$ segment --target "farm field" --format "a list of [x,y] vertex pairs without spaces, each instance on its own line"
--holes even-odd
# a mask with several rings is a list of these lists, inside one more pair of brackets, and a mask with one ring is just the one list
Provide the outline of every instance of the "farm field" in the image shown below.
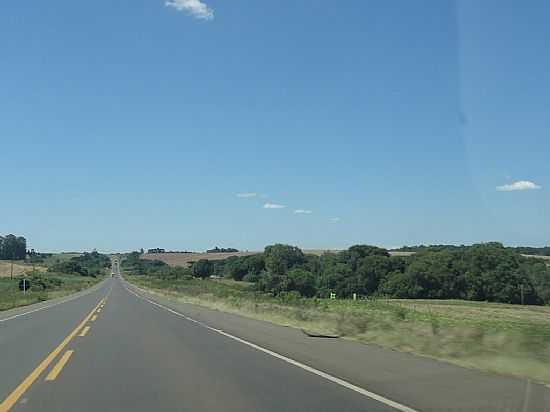
[[[13,276],[20,276],[32,271],[33,267],[29,264],[18,262],[13,262]],[[11,273],[11,262],[4,260],[0,260],[0,277],[10,277]],[[36,271],[45,270],[43,267],[37,265],[35,267]]]
[[[171,266],[186,266],[201,259],[212,260],[222,260],[232,256],[248,256],[260,253],[263,253],[260,251],[252,251],[248,252],[220,253],[154,253],[150,254],[146,253],[141,255],[141,259],[154,260],[159,260],[164,262]],[[340,250],[311,249],[309,250],[303,250],[304,254],[315,255],[321,255],[325,253],[336,253]],[[410,256],[414,252],[390,252],[390,255],[399,256]]]
[[534,255],[527,255],[523,254],[522,256],[530,258],[534,258],[541,259],[547,261],[548,264],[550,264],[550,256]]
[[222,260],[232,256],[248,256],[256,254],[261,252],[236,252],[232,253],[163,253],[145,254],[141,255],[141,259],[154,260],[160,260],[172,266],[186,266],[192,264],[192,263],[202,259],[211,260]]

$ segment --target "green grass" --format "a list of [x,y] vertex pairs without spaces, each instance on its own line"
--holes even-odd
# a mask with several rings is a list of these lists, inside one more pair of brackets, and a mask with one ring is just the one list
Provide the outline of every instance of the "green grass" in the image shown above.
[[344,338],[356,340],[398,350],[436,358],[460,365],[492,372],[531,378],[536,381],[550,383],[550,307],[512,305],[454,300],[386,300],[378,299],[355,301],[348,300],[302,299],[291,294],[277,298],[254,292],[250,284],[224,280],[168,279],[146,276],[126,276],[129,281],[180,301],[197,304],[224,311],[323,334],[336,334]]
[[100,278],[94,278],[71,275],[57,275],[43,274],[43,277],[51,281],[49,287],[45,289],[32,288],[24,293],[18,287],[20,279],[0,278],[0,311],[6,310],[64,296],[71,294],[89,287],[98,282]]

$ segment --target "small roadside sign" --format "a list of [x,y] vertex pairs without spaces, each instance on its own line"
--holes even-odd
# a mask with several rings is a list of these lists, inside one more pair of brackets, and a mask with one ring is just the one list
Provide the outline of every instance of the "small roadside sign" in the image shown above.
[[28,279],[24,278],[19,281],[19,289],[25,293],[30,287],[30,283]]

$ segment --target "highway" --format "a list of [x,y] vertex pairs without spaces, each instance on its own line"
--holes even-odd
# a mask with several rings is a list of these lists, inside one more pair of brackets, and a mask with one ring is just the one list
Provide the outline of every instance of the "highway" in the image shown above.
[[311,338],[296,330],[155,297],[135,288],[116,276],[72,297],[0,313],[0,412],[17,411],[239,411],[535,411],[550,411],[550,389],[546,386],[514,378],[485,374],[429,359],[404,354],[345,340]]

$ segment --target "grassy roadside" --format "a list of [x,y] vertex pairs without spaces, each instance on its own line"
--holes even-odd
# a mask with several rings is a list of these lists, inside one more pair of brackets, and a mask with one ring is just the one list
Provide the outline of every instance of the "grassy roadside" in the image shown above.
[[21,278],[15,278],[12,280],[8,278],[0,278],[0,311],[11,309],[17,307],[29,305],[39,302],[61,297],[74,293],[87,288],[99,282],[101,278],[84,277],[74,275],[52,274],[46,274],[38,277],[27,277],[31,282],[31,289],[23,293],[19,288],[19,282]]
[[462,366],[497,373],[524,377],[550,384],[550,307],[512,305],[452,300],[365,300],[361,301],[314,299],[302,299],[290,294],[275,298],[254,292],[249,284],[243,282],[190,279],[165,279],[149,276],[125,276],[130,282],[182,302],[197,304],[223,311],[323,334],[332,334],[397,350],[436,358]]

